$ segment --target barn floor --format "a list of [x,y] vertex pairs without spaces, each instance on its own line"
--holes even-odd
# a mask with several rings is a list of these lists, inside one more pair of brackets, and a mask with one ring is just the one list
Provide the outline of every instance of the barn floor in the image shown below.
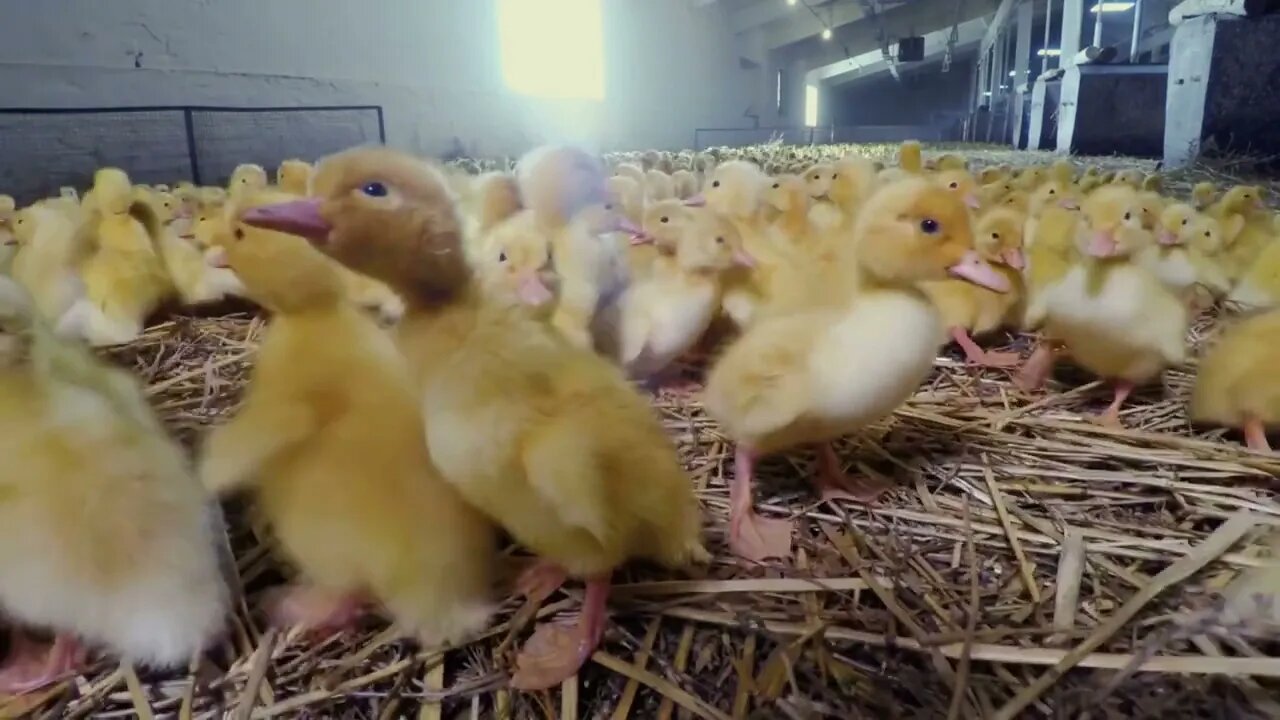
[[[1280,456],[1248,453],[1234,433],[1190,427],[1183,412],[1195,367],[1167,372],[1163,385],[1136,393],[1117,431],[1088,420],[1110,400],[1109,388],[1070,368],[1061,368],[1050,391],[1029,395],[1014,388],[1007,371],[970,369],[948,348],[914,398],[890,419],[845,442],[840,455],[850,468],[894,484],[875,505],[818,502],[805,479],[813,458],[801,452],[765,463],[756,501],[761,512],[797,518],[796,552],[789,560],[756,566],[730,556],[724,544],[733,449],[691,395],[663,395],[656,403],[701,493],[714,562],[697,577],[673,577],[642,566],[618,572],[607,641],[577,679],[550,693],[522,694],[503,690],[518,632],[527,630],[531,611],[510,600],[485,638],[451,651],[418,650],[387,636],[384,624],[315,645],[264,628],[255,597],[284,576],[270,554],[269,540],[237,505],[226,508],[244,596],[226,643],[186,673],[156,675],[102,661],[93,673],[29,697],[0,702],[0,717],[201,717],[450,718],[747,718],[1275,717],[1280,708],[1280,647],[1256,640],[1251,626],[1218,613],[1212,596],[1242,569],[1262,563],[1263,526],[1280,520]],[[109,355],[140,372],[164,421],[186,443],[233,408],[263,324],[245,313],[213,318],[177,317]],[[1200,178],[1229,182],[1240,169],[1203,167],[1165,178],[1170,194],[1182,194]],[[973,160],[1021,165],[1051,159],[1051,155],[963,148]],[[539,611],[544,616],[575,608],[581,589],[572,585]],[[1199,346],[1215,332],[1215,312],[1197,322],[1190,338]],[[1010,335],[1005,348],[1027,353],[1033,338]],[[1136,162],[1114,157],[1099,164],[1132,167]]]

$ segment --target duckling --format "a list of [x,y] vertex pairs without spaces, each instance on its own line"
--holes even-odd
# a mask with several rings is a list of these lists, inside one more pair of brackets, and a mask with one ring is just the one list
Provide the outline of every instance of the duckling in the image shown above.
[[755,261],[743,250],[736,230],[728,221],[703,208],[702,210],[689,210],[678,231],[680,235],[674,256],[660,255],[655,261],[651,272],[645,279],[630,286],[618,302],[619,351],[618,360],[632,378],[654,377],[696,344],[710,325],[718,306],[722,274],[735,265],[751,268]]
[[488,597],[496,548],[492,526],[437,474],[425,444],[423,423],[410,370],[390,336],[346,301],[343,277],[332,261],[294,235],[261,231],[251,234],[234,225],[218,236],[230,267],[244,283],[250,296],[272,312],[272,320],[260,344],[244,402],[233,418],[213,431],[203,449],[199,472],[205,487],[219,495],[250,487],[284,552],[308,582],[276,594],[270,611],[277,622],[308,628],[340,628],[357,617],[366,596],[387,608],[402,630],[427,645],[456,642],[484,626],[491,610]]
[[830,194],[836,171],[832,165],[825,163],[818,163],[807,169],[802,176],[810,202],[809,217],[817,227],[826,228],[835,227],[841,223],[841,213],[832,200]]
[[1142,189],[1142,185],[1145,177],[1142,171],[1134,168],[1129,168],[1115,172],[1110,182],[1112,184],[1125,185],[1137,190]]
[[85,288],[85,297],[76,301],[58,322],[58,333],[82,337],[95,347],[130,342],[141,333],[145,319],[175,292],[173,284],[165,269],[159,250],[163,230],[154,209],[147,203],[135,200],[128,176],[117,168],[102,168],[95,173],[93,192],[95,209],[90,220],[94,241],[94,250],[81,264],[79,269]]
[[[1044,319],[1043,310],[1033,312],[1033,308],[1043,308],[1046,294],[1083,260],[1076,244],[1080,216],[1077,204],[1072,202],[1047,203],[1038,214],[1029,216],[1025,225],[1023,236],[1026,253],[1024,314],[1021,328],[1028,331],[1040,329]],[[1057,339],[1045,334],[1014,379],[1015,385],[1026,392],[1041,388],[1049,377],[1061,345]],[[1040,198],[1048,198],[1047,191]]]
[[644,189],[647,178],[645,171],[635,164],[629,163],[621,163],[614,170],[614,177],[628,177]]
[[1223,230],[1216,219],[1199,214],[1190,204],[1172,203],[1165,207],[1160,217],[1157,242],[1146,246],[1137,255],[1138,262],[1155,274],[1170,290],[1189,303],[1194,311],[1200,304],[1195,295],[1197,286],[1203,286],[1215,297],[1222,297],[1230,288],[1230,282],[1210,258],[1224,245]]
[[570,575],[588,580],[583,612],[575,626],[541,624],[522,652],[512,685],[523,690],[552,687],[578,671],[602,637],[611,570],[631,558],[647,558],[674,569],[709,558],[702,544],[698,503],[669,439],[646,401],[633,390],[617,368],[591,351],[568,343],[552,329],[525,314],[486,299],[461,253],[460,224],[439,173],[421,161],[386,148],[358,148],[321,160],[312,181],[316,198],[246,213],[245,222],[305,235],[331,257],[391,284],[408,299],[409,312],[398,330],[399,342],[417,377],[426,419],[426,439],[435,464],[467,500],[545,560],[522,578],[521,588],[540,602]]
[[310,163],[297,159],[283,160],[276,171],[276,183],[279,190],[283,192],[299,196],[306,196],[308,189],[308,185],[312,169]]
[[51,200],[37,202],[18,211],[12,219],[13,238],[17,246],[11,269],[11,276],[31,295],[37,313],[47,322],[56,323],[84,294],[84,286],[78,275],[77,268],[91,252],[90,241],[79,219],[58,209]]
[[[1239,280],[1227,295],[1227,300],[1247,309],[1262,309],[1280,306],[1280,231],[1273,234],[1271,239],[1256,256]],[[1228,221],[1236,223],[1227,230],[1228,237],[1232,230],[1239,228],[1243,230],[1241,216],[1232,216]]]
[[984,350],[970,336],[990,333],[1011,322],[1016,325],[1021,321],[1022,281],[1021,271],[1026,267],[1022,248],[1025,217],[1015,211],[997,208],[985,213],[975,224],[974,243],[978,254],[1006,279],[1009,288],[1008,292],[998,292],[962,279],[951,279],[921,284],[921,288],[938,309],[950,340],[954,340],[964,352],[969,363],[990,367],[1013,367],[1021,361],[1018,353],[997,353]]
[[676,196],[673,180],[668,174],[660,170],[654,169],[646,172],[644,185],[646,202],[653,202],[672,198]]
[[823,443],[819,483],[827,490],[849,489],[848,481],[843,479],[829,441],[885,416],[909,397],[931,369],[943,332],[937,311],[915,285],[953,275],[1004,291],[1008,282],[975,252],[967,208],[957,196],[921,177],[886,185],[867,201],[855,227],[853,260],[858,292],[845,307],[797,313],[769,318],[748,329],[719,359],[709,373],[703,405],[737,445],[731,500],[730,547],[738,554],[753,560],[784,553],[789,545],[789,524],[759,518],[752,509],[751,488],[756,458],[806,443]]
[[977,182],[968,171],[961,169],[951,169],[949,170],[941,170],[934,175],[934,181],[943,187],[958,195],[969,209],[975,211],[981,208],[981,202],[977,192],[978,188]]
[[1107,425],[1120,425],[1119,410],[1136,385],[1156,379],[1167,366],[1183,364],[1186,357],[1185,335],[1189,322],[1186,306],[1154,274],[1131,260],[1153,238],[1142,226],[1142,205],[1138,192],[1126,184],[1115,183],[1095,191],[1085,201],[1082,211],[1084,221],[1077,235],[1077,246],[1086,256],[1084,263],[1074,266],[1056,285],[1032,300],[1029,317],[1044,317],[1047,334],[1064,341],[1076,363],[1098,375],[1115,381],[1114,401],[1098,419]]
[[0,274],[9,274],[13,257],[17,250],[18,242],[13,231],[13,217],[16,212],[16,205],[14,199],[7,195],[0,195]]
[[[509,173],[496,171],[483,174],[473,180],[470,190],[471,208],[465,217],[466,247],[469,254],[478,252],[486,257],[489,249],[485,247],[484,239],[500,224],[520,211],[522,206],[519,189],[513,175]],[[481,262],[480,257],[473,257],[474,261]]]
[[25,291],[10,278],[0,278],[0,452],[6,467],[0,478],[0,523],[6,538],[0,545],[0,603],[8,620],[56,633],[52,647],[41,646],[15,628],[4,667],[0,671],[0,693],[23,693],[42,687],[84,664],[87,646],[97,646],[128,661],[156,667],[184,666],[221,633],[230,598],[220,572],[219,548],[226,548],[218,512],[191,474],[180,447],[167,436],[146,402],[141,385],[130,375],[97,359],[86,347],[54,336]]
[[1243,429],[1249,449],[1267,452],[1271,450],[1266,434],[1266,428],[1280,426],[1280,377],[1274,370],[1280,366],[1280,310],[1270,310],[1238,321],[1229,326],[1201,359],[1190,403],[1189,414],[1193,420]]
[[697,194],[699,188],[696,176],[689,169],[679,169],[674,171],[671,175],[675,190],[675,198],[682,200],[692,197]]
[[253,194],[268,189],[268,180],[266,172],[260,165],[248,163],[235,166],[226,189],[227,194],[232,201],[239,203],[244,201]]
[[1205,212],[1226,226],[1233,214],[1242,217],[1243,224],[1233,238],[1229,240],[1217,259],[1223,271],[1233,283],[1240,281],[1264,249],[1273,242],[1275,228],[1262,200],[1262,189],[1257,186],[1236,186],[1227,192]]
[[1191,192],[1192,206],[1198,211],[1206,211],[1216,200],[1219,192],[1217,186],[1211,182],[1200,182],[1193,187]]

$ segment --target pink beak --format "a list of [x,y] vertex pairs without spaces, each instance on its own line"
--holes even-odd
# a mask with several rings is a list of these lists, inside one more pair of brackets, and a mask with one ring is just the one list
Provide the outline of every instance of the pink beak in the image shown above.
[[754,268],[757,264],[756,259],[744,250],[735,250],[733,254],[733,261],[736,265],[747,268]]
[[241,221],[254,227],[297,235],[317,244],[325,243],[333,227],[320,215],[321,200],[316,198],[307,198],[249,209],[242,214]]
[[1079,210],[1080,208],[1079,203],[1075,200],[1068,199],[1064,199],[1059,202],[1059,206],[1064,209],[1071,210]]
[[1159,244],[1167,246],[1178,245],[1178,237],[1173,233],[1167,230],[1162,230],[1159,235],[1158,240]]
[[229,267],[229,263],[227,257],[226,252],[224,248],[219,247],[211,250],[206,256],[206,263],[210,266],[214,268],[224,269]]
[[976,251],[970,251],[965,254],[960,263],[950,267],[948,271],[951,275],[997,292],[1009,292],[1010,284],[1007,278],[999,273],[988,263],[981,259]]
[[967,194],[964,198],[964,202],[967,207],[973,210],[977,210],[981,207],[981,203],[978,197],[972,194]]
[[539,276],[537,271],[529,271],[521,275],[516,290],[517,296],[521,302],[533,306],[539,306],[553,299],[553,295]]
[[705,196],[700,193],[685,200],[683,204],[689,207],[704,207],[706,204]]
[[1014,248],[1003,251],[1002,258],[1006,265],[1016,270],[1021,270],[1025,268],[1025,258],[1023,253],[1020,249]]
[[631,234],[629,239],[630,245],[635,246],[652,244],[656,241],[652,236],[642,231]]
[[1086,252],[1091,256],[1096,257],[1110,257],[1116,254],[1118,245],[1112,231],[1098,231],[1093,234]]

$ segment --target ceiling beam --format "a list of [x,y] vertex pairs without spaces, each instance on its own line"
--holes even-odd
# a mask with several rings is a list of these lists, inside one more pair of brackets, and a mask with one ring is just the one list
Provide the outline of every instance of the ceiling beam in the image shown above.
[[751,3],[733,10],[730,14],[730,27],[735,34],[746,32],[755,28],[785,19],[798,12],[804,13],[811,21],[813,17],[803,8],[798,5],[790,6],[783,0],[755,0]]
[[[820,34],[824,27],[828,26],[835,29],[860,21],[868,17],[863,5],[855,0],[815,8],[818,17],[807,9],[798,5],[790,10],[794,11],[786,22],[778,22],[764,28],[764,39],[767,47],[773,49],[792,44]],[[908,3],[891,1],[879,4],[882,18],[886,11]],[[937,14],[937,6],[932,3],[916,0],[913,6],[930,6],[932,14]],[[785,3],[779,0],[777,4],[785,7]]]
[[[849,58],[816,68],[806,73],[806,83],[815,84],[822,82],[839,85],[872,77],[890,71],[893,65],[886,60],[880,49],[876,47]],[[981,41],[988,28],[987,17],[977,17],[961,23],[957,29],[958,38],[955,50],[959,51],[974,47]],[[925,42],[925,65],[932,59],[940,59],[945,52],[951,33],[952,25],[924,34]],[[899,62],[899,69],[903,69],[903,65]]]

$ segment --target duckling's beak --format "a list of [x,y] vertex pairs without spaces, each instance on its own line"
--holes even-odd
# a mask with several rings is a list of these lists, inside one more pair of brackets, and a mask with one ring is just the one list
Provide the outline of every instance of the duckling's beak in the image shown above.
[[757,264],[755,258],[744,250],[738,249],[733,252],[732,258],[735,265],[746,268],[754,268]]
[[517,296],[521,302],[533,306],[539,306],[553,299],[553,294],[542,279],[537,271],[527,271],[519,275],[516,290]]
[[1159,245],[1172,246],[1178,244],[1178,238],[1175,234],[1168,230],[1162,230],[1159,234],[1158,239]]
[[224,269],[229,267],[229,263],[227,257],[225,249],[221,247],[216,247],[209,250],[205,255],[205,260],[206,264],[213,268]]
[[980,209],[981,205],[980,199],[975,195],[970,193],[965,195],[964,202],[967,207],[972,210],[976,210]]
[[1062,209],[1073,210],[1079,210],[1080,208],[1078,201],[1071,199],[1065,199],[1060,201],[1059,200],[1059,205]]
[[333,227],[320,215],[321,200],[317,198],[307,198],[288,202],[257,207],[245,211],[239,219],[246,224],[258,228],[288,233],[302,237],[315,244],[322,244],[326,242]]
[[629,240],[630,245],[635,246],[653,244],[655,240],[652,236],[642,230],[630,235]]
[[1090,242],[1086,250],[1087,254],[1091,256],[1103,258],[1112,256],[1117,252],[1118,244],[1115,238],[1114,231],[1097,231],[1090,237]]
[[1021,249],[1015,248],[1007,249],[1002,252],[1002,259],[1005,264],[1016,270],[1021,270],[1025,268],[1025,258]]
[[706,200],[703,194],[700,193],[685,200],[683,204],[688,207],[704,207],[706,204]]
[[1011,289],[1008,279],[999,273],[988,263],[981,258],[976,251],[970,250],[963,257],[959,263],[948,268],[949,274],[997,292],[1007,292]]

